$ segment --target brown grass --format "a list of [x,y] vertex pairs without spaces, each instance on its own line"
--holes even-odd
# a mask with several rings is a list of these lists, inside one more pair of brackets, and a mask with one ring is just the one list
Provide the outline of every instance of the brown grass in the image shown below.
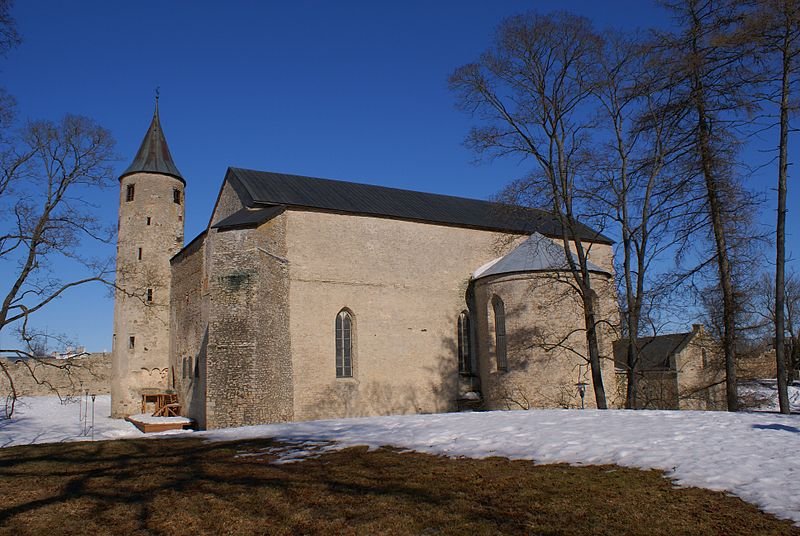
[[761,512],[737,498],[697,488],[677,489],[657,471],[641,471],[610,466],[574,467],[562,465],[535,465],[527,461],[454,459],[382,449],[371,453],[362,448],[349,449],[293,464],[275,465],[269,449],[280,446],[265,440],[213,444],[196,439],[162,439],[43,445],[0,449],[0,534],[379,534],[573,534],[577,535],[672,534],[800,534],[800,529]]

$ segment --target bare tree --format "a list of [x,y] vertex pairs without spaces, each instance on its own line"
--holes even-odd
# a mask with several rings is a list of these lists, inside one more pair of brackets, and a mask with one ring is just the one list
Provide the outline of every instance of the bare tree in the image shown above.
[[[784,297],[783,304],[784,308],[783,312],[785,333],[782,343],[784,347],[783,357],[784,363],[784,369],[787,369],[787,378],[792,377],[795,371],[800,369],[800,277],[797,273],[790,271],[785,277],[783,293]],[[754,286],[750,302],[750,306],[753,316],[762,319],[761,327],[767,327],[759,334],[771,344],[775,346],[776,354],[779,341],[774,336],[774,327],[776,323],[776,304],[774,282],[775,278],[772,274],[764,273]]]
[[786,330],[785,227],[787,207],[787,186],[790,121],[790,114],[793,110],[792,97],[796,94],[800,76],[800,0],[755,0],[752,4],[745,22],[738,36],[739,41],[755,43],[761,54],[761,73],[765,89],[763,101],[771,108],[777,108],[778,139],[777,144],[777,218],[775,230],[776,262],[774,285],[774,329],[779,405],[781,413],[791,413],[787,387]]
[[601,370],[597,330],[596,293],[593,289],[588,258],[591,242],[586,239],[586,228],[579,222],[587,198],[585,188],[590,171],[589,135],[595,124],[591,118],[592,80],[588,74],[602,41],[586,19],[564,13],[550,15],[527,14],[509,18],[499,26],[493,45],[478,61],[460,67],[450,76],[449,83],[462,109],[479,115],[485,125],[472,129],[466,143],[479,153],[494,156],[515,156],[532,160],[535,168],[526,179],[515,183],[507,192],[516,201],[526,198],[536,200],[536,204],[546,208],[557,218],[574,288],[582,303],[588,355],[597,408],[607,408]]
[[19,45],[22,40],[16,30],[16,24],[10,13],[11,8],[13,5],[13,0],[0,0],[0,55],[4,55],[11,49]]
[[[10,10],[13,4],[12,0],[0,0],[0,57],[5,56],[9,51],[20,44],[21,39],[16,29],[16,24],[10,13]],[[15,103],[13,97],[7,93],[5,89],[0,86],[0,136],[2,136],[2,130],[6,128],[11,124],[13,117],[13,111]]]
[[[34,358],[40,339],[29,323],[34,315],[70,289],[94,281],[104,281],[113,271],[113,265],[107,260],[88,259],[83,248],[88,241],[108,242],[113,234],[97,220],[96,209],[88,200],[87,191],[108,186],[112,178],[113,140],[109,132],[87,118],[67,115],[59,124],[46,121],[31,122],[7,141],[0,152],[0,259],[8,266],[17,266],[12,276],[0,284],[0,334],[14,330],[22,345],[0,349],[0,353],[15,355],[22,358]],[[17,398],[13,378],[7,367],[0,360],[0,370],[10,384],[12,400]],[[81,274],[74,277],[62,277],[67,272]]]
[[729,411],[736,411],[738,402],[736,387],[736,295],[731,258],[731,235],[737,223],[734,199],[741,192],[735,180],[737,129],[745,115],[754,111],[754,100],[748,90],[752,88],[751,51],[744,45],[728,38],[737,32],[743,19],[742,5],[732,0],[678,0],[667,4],[675,19],[677,28],[675,32],[659,36],[664,53],[659,60],[671,69],[674,87],[683,93],[683,106],[689,113],[684,127],[692,149],[686,153],[686,172],[695,173],[704,186],[707,216],[711,231],[717,282],[714,287],[720,290],[722,300],[722,344],[726,369],[726,398]]
[[637,408],[639,356],[641,350],[638,337],[642,331],[644,317],[674,287],[662,268],[656,271],[656,264],[674,249],[680,238],[674,234],[675,221],[698,204],[688,182],[673,169],[676,156],[685,150],[685,138],[681,134],[681,126],[687,112],[675,106],[678,97],[670,84],[664,84],[664,79],[671,74],[663,71],[651,57],[652,49],[642,38],[608,31],[595,71],[594,93],[599,104],[599,127],[607,134],[595,152],[594,163],[596,167],[595,206],[619,228],[621,257],[618,267],[620,304],[627,344],[626,373],[627,379],[626,408]]

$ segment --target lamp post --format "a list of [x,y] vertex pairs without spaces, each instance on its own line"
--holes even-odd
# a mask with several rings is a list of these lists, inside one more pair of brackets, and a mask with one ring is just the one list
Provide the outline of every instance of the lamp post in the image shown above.
[[586,391],[587,383],[582,381],[575,384],[578,390],[578,393],[581,399],[581,408],[583,411],[584,407],[584,402]]
[[79,405],[78,403],[79,411],[79,426],[82,425],[83,421],[82,406],[82,402],[80,399],[81,395],[83,392],[83,382],[84,381],[80,380],[79,398],[78,399]]
[[83,434],[84,436],[88,435],[88,429],[87,431],[88,423],[88,406],[89,390],[87,389],[85,390],[85,394],[84,401],[85,399],[84,412],[84,429]]
[[91,432],[92,436],[91,437],[92,441],[94,441],[94,435],[95,413],[95,402],[96,394],[92,393],[94,394],[91,394],[92,404],[92,413],[91,428]]

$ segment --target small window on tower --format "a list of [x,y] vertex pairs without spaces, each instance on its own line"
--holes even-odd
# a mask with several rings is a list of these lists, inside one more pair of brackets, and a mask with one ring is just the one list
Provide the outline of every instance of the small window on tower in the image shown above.
[[130,202],[134,200],[135,190],[135,185],[133,184],[129,184],[128,186],[127,184],[126,195],[126,202]]
[[146,300],[148,303],[153,301],[153,289],[148,287],[147,292]]
[[138,260],[142,260],[142,248],[138,248],[137,257]]
[[179,204],[181,204],[181,193],[179,189],[175,188],[174,190],[173,188],[173,199],[174,203]]
[[135,347],[135,336],[130,336],[129,339],[129,349],[134,349]]
[[151,225],[151,217],[147,217],[146,220],[146,225],[149,226]]

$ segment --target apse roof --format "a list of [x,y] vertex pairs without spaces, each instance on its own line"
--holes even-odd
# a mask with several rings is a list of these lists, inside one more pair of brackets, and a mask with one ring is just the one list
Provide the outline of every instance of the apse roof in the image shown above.
[[[535,232],[551,236],[560,236],[560,225],[556,217],[546,211],[500,204],[487,201],[327,179],[235,168],[229,168],[227,178],[234,188],[247,199],[248,206],[267,205],[278,205],[308,208],[363,215],[370,215],[499,231],[529,234]],[[579,225],[578,232],[581,239],[611,244],[610,239],[585,225]]]
[[[564,271],[569,269],[566,255],[563,247],[539,233],[535,232],[527,239],[509,253],[482,266],[473,273],[473,278],[477,279],[493,275],[523,272]],[[589,271],[597,273],[608,274],[606,270],[588,261]],[[577,264],[577,257],[573,254],[573,258]]]
[[163,174],[171,176],[179,180],[185,184],[185,181],[173,160],[168,147],[167,142],[160,124],[157,100],[152,120],[138,151],[131,165],[121,174],[120,179],[133,173],[146,172]]

